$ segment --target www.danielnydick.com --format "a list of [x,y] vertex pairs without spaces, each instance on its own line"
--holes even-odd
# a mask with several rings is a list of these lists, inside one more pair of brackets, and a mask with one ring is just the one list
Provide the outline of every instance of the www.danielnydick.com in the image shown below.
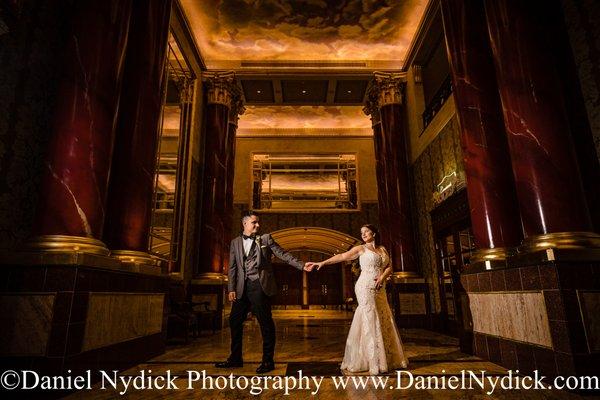
[[134,375],[121,374],[117,371],[86,371],[82,374],[77,375],[68,370],[66,375],[54,376],[43,375],[33,370],[5,370],[0,376],[0,387],[5,390],[16,391],[113,391],[122,396],[137,391],[232,391],[245,391],[252,395],[259,395],[271,391],[276,391],[285,396],[292,396],[300,393],[316,395],[324,391],[354,391],[453,390],[477,390],[490,396],[500,390],[559,390],[596,391],[600,390],[600,381],[598,376],[560,376],[551,378],[541,375],[536,371],[531,375],[523,375],[516,371],[509,370],[506,374],[490,374],[485,371],[462,370],[454,374],[448,374],[442,369],[438,374],[420,375],[403,369],[390,375],[370,376],[366,375],[348,376],[317,376],[305,375],[301,370],[290,376],[278,376],[210,375],[204,370],[185,370],[174,374],[169,370],[154,373],[150,370],[143,370]]

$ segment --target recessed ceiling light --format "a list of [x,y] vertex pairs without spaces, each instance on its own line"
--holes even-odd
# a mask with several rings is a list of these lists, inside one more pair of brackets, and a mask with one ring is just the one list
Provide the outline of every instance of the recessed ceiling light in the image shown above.
[[257,90],[256,93],[259,94],[261,93],[261,90]]
[[348,90],[347,93],[350,94],[353,92],[350,90]]
[[302,93],[305,94],[308,92],[306,90],[302,90]]

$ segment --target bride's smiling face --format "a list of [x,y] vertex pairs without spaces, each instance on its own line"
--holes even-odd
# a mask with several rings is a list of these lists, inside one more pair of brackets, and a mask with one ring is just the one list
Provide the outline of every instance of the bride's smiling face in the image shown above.
[[368,228],[366,227],[362,227],[361,230],[361,236],[362,240],[366,243],[372,242],[374,240],[374,236],[372,231]]

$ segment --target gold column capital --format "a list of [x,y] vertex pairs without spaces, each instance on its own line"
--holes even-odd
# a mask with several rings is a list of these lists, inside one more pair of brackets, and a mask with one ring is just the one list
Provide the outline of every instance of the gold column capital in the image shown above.
[[241,92],[238,87],[235,78],[235,74],[232,70],[225,72],[204,72],[202,75],[202,80],[206,83],[207,89],[207,100],[208,104],[221,104],[231,109],[233,101],[237,97],[241,97]]
[[374,87],[372,87],[367,94],[367,98],[366,103],[362,110],[364,114],[370,117],[373,127],[380,122],[380,116],[377,90],[374,90]]
[[377,94],[379,107],[394,104],[403,104],[403,99],[402,86],[405,80],[405,74],[401,73],[396,73],[374,72],[374,84],[372,88]]
[[246,111],[243,100],[241,96],[241,93],[237,93],[232,99],[231,104],[229,115],[229,124],[233,124],[237,128],[238,124],[239,116],[243,114]]

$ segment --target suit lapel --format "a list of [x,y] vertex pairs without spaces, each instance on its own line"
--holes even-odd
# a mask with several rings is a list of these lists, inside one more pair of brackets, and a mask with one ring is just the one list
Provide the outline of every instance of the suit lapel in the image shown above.
[[262,251],[261,247],[262,243],[262,236],[261,234],[259,243],[256,243],[257,259],[257,266],[259,266],[261,265]]
[[243,244],[243,240],[240,235],[236,243],[237,257],[238,266],[239,264],[243,269],[244,263],[244,255]]

